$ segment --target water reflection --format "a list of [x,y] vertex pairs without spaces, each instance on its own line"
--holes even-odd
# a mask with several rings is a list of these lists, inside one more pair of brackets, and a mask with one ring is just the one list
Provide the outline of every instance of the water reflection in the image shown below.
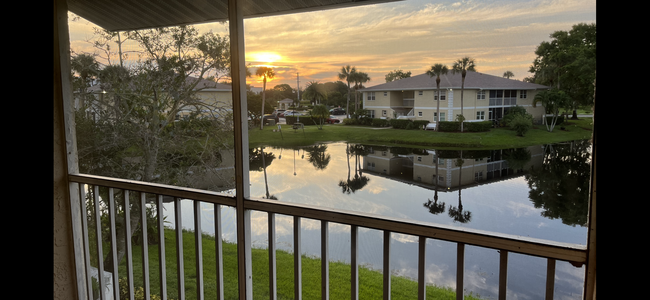
[[[503,233],[544,238],[553,235],[526,232],[514,225],[518,218],[536,221],[538,229],[548,224],[530,215],[536,212],[545,219],[560,219],[564,225],[585,226],[588,198],[590,145],[588,141],[577,141],[563,144],[533,146],[524,148],[491,150],[436,150],[343,143],[319,144],[307,147],[281,148],[250,148],[251,194],[256,197],[345,209],[428,222],[492,230]],[[561,241],[583,244],[582,237]],[[415,211],[415,206],[423,208],[429,217]],[[513,210],[513,215],[503,216],[504,210]],[[487,208],[484,204],[494,198],[495,202]],[[410,204],[419,198],[419,204]],[[486,222],[493,222],[486,229]]]

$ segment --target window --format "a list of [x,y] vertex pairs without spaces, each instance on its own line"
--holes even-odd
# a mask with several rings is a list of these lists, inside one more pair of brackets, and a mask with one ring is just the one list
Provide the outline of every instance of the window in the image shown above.
[[375,92],[368,92],[367,96],[367,100],[375,100]]
[[523,99],[526,98],[527,98],[527,91],[525,90],[520,90],[519,93],[519,98]]
[[422,157],[420,156],[418,156],[417,159],[417,161],[422,161]]
[[[445,113],[441,112],[440,114],[440,118],[439,121],[445,121]],[[434,112],[434,122],[437,116],[437,112]]]
[[[439,94],[441,95],[440,100],[442,101],[446,100],[445,92],[444,91]],[[437,90],[434,94],[434,100],[438,100],[438,92]]]
[[418,117],[422,117],[422,112],[420,112],[422,111],[418,112]]
[[419,96],[423,95],[423,91],[418,91],[418,95],[421,95]]
[[375,114],[375,111],[373,110],[369,110],[367,111],[368,117],[373,118],[374,118]]
[[387,111],[386,110],[382,110],[382,116],[386,116],[387,115]]
[[387,92],[383,92],[383,95],[386,96],[387,96]]
[[485,111],[477,111],[476,119],[479,120],[485,120]]
[[483,90],[481,90],[477,92],[477,100],[485,100],[485,91]]

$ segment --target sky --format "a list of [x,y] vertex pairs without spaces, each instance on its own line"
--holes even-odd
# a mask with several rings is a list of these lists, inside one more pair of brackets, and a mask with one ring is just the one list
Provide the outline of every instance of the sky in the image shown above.
[[[476,71],[501,77],[506,70],[515,73],[513,79],[519,80],[532,75],[528,70],[536,56],[533,52],[541,42],[550,40],[550,34],[557,30],[569,31],[573,25],[580,23],[596,23],[596,0],[472,0],[466,1],[444,0],[407,0],[388,3],[270,17],[246,19],[244,23],[245,35],[246,61],[253,66],[273,66],[276,76],[267,82],[267,88],[284,83],[296,88],[299,73],[301,90],[311,81],[325,82],[338,80],[338,74],[343,66],[348,65],[369,74],[371,81],[367,83],[367,87],[385,83],[385,76],[388,72],[399,69],[418,75],[427,71],[433,64],[440,63],[451,67],[454,61],[466,56],[475,60]],[[71,48],[77,52],[93,51],[87,40],[92,38],[92,29],[95,25],[84,20],[70,22]],[[196,25],[200,32],[211,32],[227,35],[227,25],[218,23]],[[262,87],[262,80],[254,76],[247,81],[255,87]]]

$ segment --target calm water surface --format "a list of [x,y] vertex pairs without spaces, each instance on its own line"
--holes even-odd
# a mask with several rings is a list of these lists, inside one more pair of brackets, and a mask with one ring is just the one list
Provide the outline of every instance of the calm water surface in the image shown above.
[[[428,150],[335,143],[288,149],[265,147],[250,150],[250,195],[254,198],[269,198],[281,201],[314,205],[460,228],[467,228],[525,237],[585,245],[587,240],[586,221],[589,181],[590,145],[586,140],[571,143],[533,146],[525,148],[482,151],[460,151]],[[544,299],[546,259],[510,253],[508,270],[508,299]],[[465,289],[489,300],[498,296],[498,272],[499,254],[496,250],[467,246],[465,258]],[[456,245],[449,242],[427,239],[426,271],[427,281],[440,286],[455,287],[456,261]],[[392,233],[391,262],[394,273],[415,278],[417,274],[417,237]],[[555,299],[580,299],[585,270],[563,262],[557,262]],[[381,231],[360,228],[360,261],[370,268],[381,269],[383,236]],[[333,260],[350,262],[350,226],[330,224],[330,254]],[[320,256],[320,221],[302,220],[302,249],[308,256]],[[277,248],[292,251],[293,218],[277,215],[276,220]],[[265,213],[252,212],[252,241],[254,247],[267,248],[267,218]],[[235,241],[234,209],[223,208],[224,224],[223,239]],[[192,209],[189,201],[183,205],[183,227],[192,228]],[[206,205],[203,210],[204,231],[212,230],[212,206]],[[173,207],[167,206],[167,213],[173,212]]]

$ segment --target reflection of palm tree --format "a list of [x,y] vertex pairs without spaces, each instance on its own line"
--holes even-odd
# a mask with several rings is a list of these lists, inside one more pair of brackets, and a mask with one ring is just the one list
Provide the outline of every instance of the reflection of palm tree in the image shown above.
[[327,145],[323,144],[318,145],[307,148],[308,156],[308,161],[315,167],[320,170],[324,170],[328,165],[332,156],[328,153],[326,153],[327,149]]
[[[348,162],[348,176],[347,181],[340,180],[339,185],[342,189],[342,192],[349,194],[361,189],[368,183],[369,179],[368,177],[361,174],[359,163],[359,156],[368,151],[361,145],[355,145],[350,147],[348,143],[346,150],[346,155]],[[355,171],[354,178],[350,180],[350,170],[349,159],[351,155],[355,155]]]
[[464,212],[463,209],[462,203],[460,197],[459,198],[459,205],[457,208],[453,206],[450,206],[448,212],[449,217],[450,217],[455,221],[462,223],[466,223],[471,221],[471,212],[467,211]]
[[465,211],[464,213],[461,198],[461,186],[462,188],[461,180],[463,160],[462,157],[462,149],[460,152],[460,157],[457,161],[457,165],[460,168],[459,173],[459,203],[458,207],[450,206],[448,211],[448,215],[455,221],[462,223],[466,223],[471,221],[471,212]]
[[435,188],[434,189],[434,202],[433,200],[432,202],[430,198],[425,204],[424,202],[424,207],[428,208],[430,213],[433,214],[438,214],[444,212],[445,208],[445,202],[437,203],[438,199],[438,155],[436,152],[434,159],[434,160],[436,167],[436,172],[433,179]]

